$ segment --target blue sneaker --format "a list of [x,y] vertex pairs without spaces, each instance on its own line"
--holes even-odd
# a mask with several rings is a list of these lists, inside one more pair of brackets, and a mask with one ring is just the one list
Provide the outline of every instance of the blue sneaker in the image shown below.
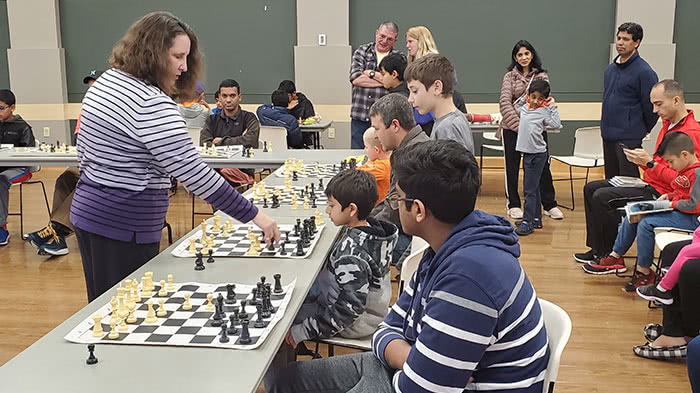
[[33,247],[39,248],[51,239],[54,235],[54,231],[50,224],[48,226],[38,231],[24,234],[23,237],[24,240],[28,240]]
[[518,226],[515,231],[519,236],[526,236],[534,232],[535,229],[534,226],[525,221],[522,221]]
[[10,235],[7,229],[0,227],[0,246],[2,246],[7,245],[9,241]]
[[64,237],[59,235],[54,233],[54,234],[49,240],[39,247],[38,255],[48,255],[57,256],[68,255],[69,251]]

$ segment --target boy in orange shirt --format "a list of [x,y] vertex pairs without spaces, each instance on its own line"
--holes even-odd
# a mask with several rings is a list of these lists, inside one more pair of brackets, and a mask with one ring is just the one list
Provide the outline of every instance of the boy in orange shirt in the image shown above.
[[378,203],[386,198],[390,187],[390,176],[391,172],[390,157],[390,152],[385,152],[377,136],[374,128],[370,126],[363,135],[365,153],[367,154],[368,160],[366,164],[356,169],[371,173],[375,178],[377,183],[378,199],[376,203]]

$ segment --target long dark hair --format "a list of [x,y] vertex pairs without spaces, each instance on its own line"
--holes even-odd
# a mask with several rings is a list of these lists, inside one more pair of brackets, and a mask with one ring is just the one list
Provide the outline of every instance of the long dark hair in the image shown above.
[[522,73],[523,70],[521,65],[514,59],[519,50],[523,47],[530,51],[532,55],[532,59],[529,66],[530,70],[536,70],[536,73],[545,72],[547,71],[542,67],[542,63],[537,52],[532,45],[528,41],[524,40],[520,40],[514,45],[511,56],[511,62],[507,69],[511,70],[515,67]]

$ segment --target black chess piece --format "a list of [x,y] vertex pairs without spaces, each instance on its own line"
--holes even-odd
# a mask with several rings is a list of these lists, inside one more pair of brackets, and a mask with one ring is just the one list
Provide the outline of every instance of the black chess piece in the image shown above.
[[235,325],[239,322],[238,321],[235,315],[233,314],[229,316],[230,323],[230,327],[229,327],[227,332],[229,335],[233,335],[238,333],[238,329]]
[[227,330],[227,322],[225,319],[221,324],[221,334],[219,340],[220,343],[225,343],[229,342],[229,339]]
[[89,357],[87,358],[86,363],[89,365],[93,365],[98,363],[98,359],[95,357],[94,352],[95,348],[95,344],[88,344]]
[[266,281],[266,276],[261,276],[260,279],[260,283],[264,285],[265,285]]
[[314,194],[315,197],[315,183],[311,183],[310,186],[310,187],[312,194]]
[[272,241],[271,240],[267,248],[269,252],[270,251],[273,252],[275,251],[274,242]]
[[[320,190],[324,190],[323,178],[320,178],[319,181],[319,188]],[[334,166],[334,171],[335,169],[335,164]]]
[[220,293],[219,292],[217,299],[217,306],[219,309],[219,311],[222,315],[224,312],[223,308],[224,306],[224,300],[225,300],[222,294]]
[[301,219],[297,218],[296,221],[296,223],[294,227],[295,232],[294,233],[295,236],[300,236],[301,226]]
[[240,324],[239,311],[239,307],[237,306],[233,306],[233,311],[232,326]]
[[268,143],[267,141],[263,141],[263,152],[268,152]]
[[257,293],[259,290],[259,283],[257,288],[252,288],[252,298],[248,300],[247,301],[247,305],[249,305],[253,306],[257,304]]
[[293,171],[292,174],[292,180],[294,181],[298,181],[298,175],[296,171]]
[[285,242],[289,242],[290,241],[289,236],[289,231],[288,231],[286,232],[285,233]]
[[250,336],[249,327],[249,320],[245,319],[241,321],[241,334],[239,338],[239,342],[242,344],[250,344],[252,341]]
[[210,249],[208,251],[208,256],[207,263],[214,263],[215,261],[214,257],[213,256],[213,251],[214,250]]
[[242,319],[246,319],[250,316],[249,315],[246,311],[245,306],[246,308],[247,301],[245,300],[241,300],[241,309],[238,315],[239,319],[244,320]]
[[235,292],[235,284],[227,284],[226,287],[227,289],[226,304],[234,304],[236,303]]
[[296,256],[304,256],[305,254],[302,242],[302,239],[297,240]]
[[317,208],[316,199],[315,197],[311,199],[311,208]]
[[280,250],[279,254],[283,256],[287,255],[286,248],[286,241],[282,241],[281,245],[280,246]]
[[267,199],[268,198],[263,198],[263,208],[268,208]]
[[279,294],[283,292],[283,289],[281,283],[281,274],[278,273],[273,276],[275,281],[274,292],[275,294]]
[[261,304],[256,305],[257,313],[257,317],[254,323],[254,327],[257,328],[264,328],[264,324],[263,317],[262,312],[263,314],[262,308],[263,308]]
[[280,207],[279,198],[275,195],[273,195],[272,198],[272,204],[271,208],[275,209]]
[[218,298],[216,301],[215,308],[215,312],[212,318],[211,325],[216,327],[221,326],[222,322],[221,307],[218,302]]
[[202,256],[201,252],[199,252],[196,254],[195,265],[194,270],[199,271],[204,270],[205,268],[202,258]]

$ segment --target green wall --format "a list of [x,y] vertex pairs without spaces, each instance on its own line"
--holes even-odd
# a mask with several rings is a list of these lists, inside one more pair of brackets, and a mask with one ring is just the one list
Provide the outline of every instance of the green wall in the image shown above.
[[0,0],[0,88],[9,88],[9,76],[7,56],[7,50],[10,44],[9,35],[7,13],[7,2],[4,0]]
[[456,67],[459,82],[457,88],[468,102],[495,102],[498,98],[503,76],[510,62],[512,46],[520,39],[526,39],[532,43],[542,59],[544,68],[549,70],[554,95],[560,101],[596,101],[602,98],[603,72],[608,63],[610,44],[613,40],[615,17],[615,0],[530,0],[526,1],[436,0],[428,2],[421,0],[402,0],[399,7],[396,2],[387,0],[351,0],[350,5],[350,40],[353,48],[373,40],[376,27],[384,20],[389,19],[396,22],[401,30],[395,48],[405,53],[405,32],[410,27],[423,24],[430,29],[441,53],[449,58]]
[[697,38],[700,36],[697,21],[700,14],[700,1],[696,0],[677,0],[676,7],[674,37],[674,41],[676,44],[676,60],[675,77],[684,87],[686,94],[686,100],[689,102],[700,102],[700,73],[698,70],[700,66],[700,43]]
[[291,0],[270,0],[263,2],[256,0],[238,0],[234,1],[206,0],[191,1],[173,0],[99,0],[61,0],[59,4],[62,40],[66,53],[67,85],[69,102],[79,102],[87,88],[82,83],[83,76],[92,69],[105,69],[113,46],[133,22],[148,12],[159,10],[166,10],[180,17],[194,29],[198,37],[201,49],[205,56],[207,93],[212,97],[221,79],[234,78],[240,83],[244,101],[249,103],[268,102],[271,93],[282,79],[294,79],[293,48],[296,44],[296,2]]

